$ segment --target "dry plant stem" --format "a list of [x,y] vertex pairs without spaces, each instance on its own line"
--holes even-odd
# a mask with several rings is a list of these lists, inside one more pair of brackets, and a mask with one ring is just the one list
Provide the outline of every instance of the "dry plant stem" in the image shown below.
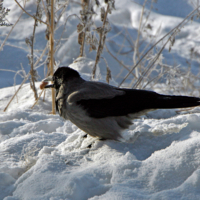
[[[53,76],[54,70],[54,0],[51,0],[51,25],[50,40],[50,72],[51,76]],[[52,89],[52,114],[56,114],[55,103],[55,91],[53,87]]]
[[[79,57],[82,57],[84,52],[85,38],[85,32],[82,32],[82,42],[80,50],[80,54]],[[85,4],[87,3],[84,3],[84,0],[81,0],[82,6],[82,10],[84,10],[86,6]],[[84,28],[86,24],[84,22]],[[81,34],[80,32],[79,34]],[[88,1],[87,2],[88,4]]]
[[[74,16],[77,17],[77,18],[82,24],[81,20],[78,15],[74,14],[73,14],[71,15],[70,15],[66,18],[65,23],[63,27],[63,30],[61,34],[59,40],[58,38],[57,44],[55,48],[56,50],[58,48],[59,44],[60,44],[64,34],[65,28],[69,18]],[[63,58],[64,58],[64,57],[63,56]],[[61,60],[62,62],[62,59]]]
[[[121,34],[123,34],[123,31],[127,28],[123,27],[119,32],[114,35],[109,37],[108,39],[107,37],[107,41],[112,41],[110,40],[120,35]],[[114,27],[113,29],[116,30],[114,29],[120,30]]]
[[[82,57],[84,54],[85,38],[85,34],[86,36],[85,31],[87,31],[86,29],[83,33],[82,31],[83,36],[81,37],[83,37],[81,46],[80,50],[80,54],[79,57]],[[90,2],[90,0],[81,0],[82,4],[82,8],[83,12],[84,10],[88,10]],[[84,17],[86,17],[85,21],[84,26],[85,27],[87,23],[87,16]]]
[[[49,65],[50,67],[49,68],[51,76],[53,76],[54,70],[53,68],[54,64],[54,0],[51,0],[51,15],[50,17],[46,8],[43,0],[42,1],[43,6],[45,13],[45,14],[47,18],[47,25],[49,29],[50,33],[50,51],[49,53],[50,57],[50,61]],[[52,87],[52,112],[50,113],[55,114],[56,114],[55,105],[55,91]]]
[[19,17],[15,23],[16,24],[12,25],[12,27],[10,31],[9,32],[1,45],[0,50],[1,51],[7,40],[14,28],[19,21],[23,13],[23,11],[22,11]]
[[[148,22],[149,17],[153,7],[153,3],[158,0],[151,0],[151,2],[147,13],[145,18],[146,18],[144,23],[143,24],[142,29],[145,27]],[[145,6],[148,0],[144,2],[143,6]]]
[[161,73],[156,77],[153,78],[146,83],[142,88],[145,89],[152,81],[154,83],[153,87],[163,76],[164,75],[168,73],[168,71],[165,72]]
[[27,48],[24,48],[16,45],[8,44],[7,42],[6,46],[14,47],[15,48],[22,49],[23,51],[27,51],[28,52]]
[[[127,28],[124,28],[124,31],[125,29],[127,33],[126,35],[122,33],[120,34],[123,36],[124,36],[123,42],[122,44],[119,44],[112,40],[108,39],[107,38],[107,42],[115,44],[116,46],[120,46],[118,47],[120,48],[116,54],[119,55],[119,54],[122,55],[130,53],[134,51],[134,44],[135,42],[132,38],[132,37],[128,32]],[[124,51],[122,52],[123,47],[126,47],[131,48],[130,50]],[[124,42],[125,43],[126,40],[129,44],[130,45],[125,45]],[[129,35],[130,39],[126,36]],[[115,35],[119,35],[118,33]],[[114,38],[113,36],[112,38]]]
[[[33,90],[35,99],[36,101],[38,97],[37,91],[35,85],[35,79],[34,74],[35,76],[34,71],[34,62],[33,64],[34,58],[34,44],[35,32],[36,28],[37,20],[35,19],[33,31],[33,35],[31,41],[32,39],[31,44],[32,44],[31,47],[31,71],[30,69],[31,81],[33,83],[30,83],[31,89]],[[36,14],[37,13],[39,8],[39,3],[37,6]]]
[[[28,73],[19,87],[15,93],[12,97],[11,99],[5,108],[4,111],[5,112],[14,98],[17,94],[23,85],[29,77],[30,73]],[[43,52],[40,57],[36,62],[34,65],[34,68],[36,66],[44,55],[47,49],[47,46],[43,51]]]
[[123,49],[123,47],[126,47],[125,42],[127,41],[129,44],[129,39],[125,37],[124,36],[123,42],[122,42],[118,51],[116,54],[116,55],[120,55],[121,53],[121,55],[129,53],[133,51],[133,48],[130,48],[132,49],[128,52],[124,52]]
[[[62,6],[58,8],[55,12],[56,14],[59,10],[64,9],[65,11],[66,7],[67,5],[68,7],[69,1],[69,0],[67,0]],[[63,10],[61,14],[62,16],[63,12]]]
[[[69,4],[69,2],[67,2],[65,6],[63,6],[61,13],[59,14],[59,16],[57,17],[57,22],[59,22],[61,18],[66,10],[68,5],[67,4]],[[54,27],[55,30],[57,30],[58,27],[56,26]],[[55,13],[60,9],[57,10]],[[62,26],[61,24],[60,26]],[[66,5],[67,5],[67,6]]]
[[17,73],[17,71],[6,69],[0,69],[0,71],[6,71],[10,72]]
[[[59,39],[57,43],[56,48],[57,49],[61,41],[61,40],[63,37],[65,29],[69,16],[68,16],[66,20],[65,19],[65,23],[63,27],[63,30]],[[73,15],[78,16],[76,14]]]
[[43,101],[44,103],[45,99],[46,89],[45,91],[44,89]]
[[92,74],[92,77],[94,80],[96,72],[96,68],[100,58],[101,53],[102,49],[101,51],[102,46],[103,34],[104,36],[103,32],[104,33],[105,26],[107,18],[107,16],[109,8],[109,3],[107,6],[107,10],[106,10],[103,23],[102,30],[100,33],[100,36],[99,43],[96,56],[95,63]]
[[[114,59],[128,71],[130,71],[130,69],[119,60],[118,61],[117,57],[114,56],[109,50],[106,44],[105,46],[106,50]],[[135,75],[132,71],[131,73],[135,78]]]
[[161,54],[165,47],[171,39],[172,36],[173,38],[173,34],[175,34],[174,32],[168,39],[163,46],[156,56],[150,64],[150,66],[146,69],[145,73],[144,71],[143,73],[140,77],[136,83],[133,87],[134,88],[138,87],[141,82],[143,78],[144,77],[148,77],[148,74],[150,70],[153,66]]
[[[141,29],[143,16],[144,14],[144,10],[147,0],[145,0],[144,4],[143,5],[141,14],[140,19],[139,25],[137,38],[134,46],[134,48],[133,61],[135,66],[137,59],[137,55],[139,59],[139,49],[138,51],[139,46],[139,42]],[[136,70],[136,77],[139,78],[139,72],[137,67]]]
[[32,110],[33,108],[37,103],[43,92],[44,92],[45,88],[44,88],[39,95],[35,102],[31,108]]
[[80,54],[79,57],[83,57],[84,52],[85,38],[85,32],[83,32],[83,38],[80,50]]
[[28,15],[36,20],[37,20],[41,23],[46,24],[46,23],[39,19],[35,17],[30,14],[21,6],[17,0],[14,1],[17,3],[17,4],[23,11],[24,12]]
[[185,21],[189,18],[198,10],[200,6],[187,15],[185,19],[174,28],[165,35],[160,39],[146,52],[139,60],[136,64],[124,78],[121,83],[120,83],[118,87],[120,87],[131,73],[140,63],[156,45],[169,35],[177,30],[180,26],[184,24]]
[[111,72],[107,62],[105,58],[103,57],[101,57],[104,61],[105,62],[107,71],[106,78],[107,83],[109,84],[109,82],[112,77],[111,76]]
[[23,81],[13,96],[5,108],[4,111],[5,112],[14,98],[17,94],[21,88],[28,78],[30,74],[29,72],[26,77],[25,77]]
[[[42,2],[43,7],[45,12],[45,14],[47,18],[46,22],[47,20],[47,23],[46,24],[50,31],[51,32],[52,32],[51,29],[50,21],[48,13],[48,11],[47,11],[43,0],[41,0]],[[53,0],[51,0],[51,1],[52,1]]]
[[34,66],[35,69],[39,68],[37,67],[36,67],[42,58],[45,54],[48,48],[48,46],[47,44],[41,55],[35,63]]

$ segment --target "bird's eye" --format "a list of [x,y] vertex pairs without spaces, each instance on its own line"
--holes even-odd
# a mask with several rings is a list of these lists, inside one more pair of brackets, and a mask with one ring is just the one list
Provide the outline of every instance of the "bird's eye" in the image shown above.
[[52,77],[54,78],[53,81],[58,84],[60,84],[58,85],[62,84],[62,79],[57,77]]
[[56,82],[58,82],[58,77],[52,77],[55,79],[52,79]]

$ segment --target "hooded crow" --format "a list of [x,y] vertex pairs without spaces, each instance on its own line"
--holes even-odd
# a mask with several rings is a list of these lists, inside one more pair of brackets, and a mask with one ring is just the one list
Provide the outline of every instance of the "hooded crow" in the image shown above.
[[107,139],[118,140],[122,137],[121,132],[132,124],[132,120],[150,111],[157,109],[164,109],[181,108],[199,106],[200,104],[200,98],[195,97],[162,95],[152,91],[133,89],[118,88],[104,83],[91,81],[87,81],[81,78],[79,73],[75,70],[69,67],[60,67],[55,71],[54,75],[43,80],[43,84],[48,81],[53,81],[52,85],[44,84],[46,88],[55,88],[56,92],[56,108],[60,116],[69,120],[85,132],[94,137],[97,137],[101,139]]

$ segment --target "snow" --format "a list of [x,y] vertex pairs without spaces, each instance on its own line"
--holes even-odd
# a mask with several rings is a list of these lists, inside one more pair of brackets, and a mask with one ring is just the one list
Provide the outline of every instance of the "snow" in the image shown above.
[[[123,133],[124,142],[108,141],[100,141],[89,136],[85,137],[85,133],[69,121],[63,119],[57,114],[51,116],[51,95],[50,90],[46,90],[45,101],[41,98],[33,109],[34,99],[29,83],[24,84],[21,89],[8,108],[6,112],[2,112],[19,86],[13,86],[14,72],[0,71],[0,180],[0,200],[20,200],[24,199],[33,200],[103,200],[111,199],[116,200],[127,199],[150,200],[163,199],[167,200],[188,199],[196,200],[200,199],[200,113],[200,109],[196,108],[189,110],[159,110],[149,113],[141,118],[134,120],[134,124]],[[24,39],[32,34],[32,24],[24,13],[20,22],[14,30],[0,54],[0,69],[21,70],[21,62],[25,70],[29,71],[27,56],[28,49],[25,45]],[[159,0],[153,9],[150,19],[154,28],[151,33],[155,34],[160,27],[160,37],[179,23],[192,9],[194,1],[180,0]],[[84,79],[90,80],[90,76],[94,62],[94,54],[86,52],[87,58],[77,58],[80,49],[77,44],[76,19],[72,18],[67,24],[69,32],[65,33],[65,37],[70,38],[62,44],[56,55],[56,61],[61,65],[67,65],[79,71]],[[186,61],[190,56],[190,48],[199,44],[199,22],[196,18],[194,22],[188,23],[178,36],[170,54],[165,50],[163,54],[166,63],[171,64],[175,60],[182,67],[186,67]],[[131,1],[116,1],[116,9],[110,17],[112,25],[121,30],[125,27],[136,38],[141,7]],[[107,60],[113,76],[111,85],[118,85],[120,80],[115,78],[121,68],[115,61],[108,57],[106,51],[102,54]],[[12,9],[8,18],[13,24],[21,12],[13,1],[6,0],[3,5]],[[37,30],[38,41],[35,42],[38,48],[45,47],[43,39],[45,27],[41,25]],[[102,61],[97,69],[97,80],[105,82],[105,63]],[[112,29],[107,38],[114,38],[115,43],[121,43],[123,39]],[[165,84],[159,84],[154,88],[156,92],[171,93]],[[76,6],[66,11],[66,15],[78,12],[80,7]],[[199,65],[199,59],[191,63],[191,68],[195,71]],[[31,13],[34,6],[33,1],[28,1],[27,8]],[[118,55],[125,63],[130,64],[132,59]],[[1,35],[6,34],[9,29],[1,27]],[[44,76],[42,67],[39,71],[40,79]],[[21,83],[22,79],[17,75],[16,84]],[[17,45],[21,50],[7,45]],[[35,84],[39,91],[40,81]],[[114,47],[111,52],[118,51]],[[185,94],[183,89],[179,94]],[[143,4],[141,0],[135,1]]]

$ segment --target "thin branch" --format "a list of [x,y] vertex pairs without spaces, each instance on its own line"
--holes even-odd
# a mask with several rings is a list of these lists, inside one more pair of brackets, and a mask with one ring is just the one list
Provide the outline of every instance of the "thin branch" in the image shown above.
[[105,58],[103,57],[101,57],[104,61],[106,65],[106,69],[107,71],[106,76],[106,80],[109,85],[110,78],[111,79],[112,78],[111,73],[111,71]]
[[119,83],[119,87],[120,87],[131,73],[139,64],[146,56],[153,48],[165,38],[169,35],[175,31],[181,26],[183,25],[186,20],[190,17],[198,10],[200,6],[198,7],[186,16],[186,18],[180,23],[170,31],[166,34],[160,39],[146,52],[139,60],[136,64],[124,78],[120,84]]
[[[118,61],[118,58],[113,55],[108,48],[106,44],[105,46],[106,50],[114,59],[128,71],[130,71],[130,70],[127,66],[123,64],[123,61],[122,63],[119,59]],[[131,74],[136,78],[134,73],[132,72]]]
[[28,15],[36,20],[37,20],[42,23],[47,25],[48,24],[43,21],[35,17],[30,14],[21,6],[17,0],[14,0],[21,9]]
[[45,6],[43,0],[42,0],[42,4],[45,12],[45,14],[47,18],[47,23],[46,24],[50,31],[51,32],[50,19],[49,18],[48,11],[47,11]]
[[8,43],[4,45],[7,46],[8,46],[16,48],[21,49],[24,51],[28,52],[28,49],[15,45],[13,45]]
[[[30,86],[34,93],[35,101],[38,97],[37,90],[35,86],[35,77],[34,62],[33,64],[34,58],[34,44],[35,34],[37,22],[37,20],[35,19],[33,31],[33,34],[31,38],[30,37],[31,43],[31,54],[30,63],[31,67],[30,71],[31,79]],[[37,15],[39,7],[39,2],[37,6],[36,15]]]
[[[137,55],[139,59],[138,53],[139,45],[140,35],[142,23],[144,12],[144,10],[147,0],[145,0],[144,4],[143,5],[141,14],[140,19],[138,31],[137,38],[134,46],[133,61],[135,65],[136,63],[137,57]],[[136,75],[137,79],[139,76],[139,72],[137,67],[136,69]]]
[[[81,43],[80,42],[81,46],[80,49],[80,53],[79,57],[82,57],[84,53],[85,39],[86,33],[84,32],[89,30],[88,29],[88,28],[86,29],[87,24],[88,20],[88,16],[84,13],[86,12],[88,12],[89,4],[90,4],[90,0],[81,0],[82,2],[82,11],[84,14],[83,25],[83,26],[85,29],[85,31],[82,30],[83,31],[79,32],[79,36],[78,36]],[[82,17],[83,19],[83,16]]]
[[0,69],[0,71],[6,71],[16,73],[17,71],[6,69]]
[[107,8],[105,13],[104,16],[102,28],[101,27],[99,38],[100,36],[99,43],[98,47],[95,61],[95,65],[94,65],[92,73],[92,77],[95,78],[97,64],[98,64],[100,57],[100,55],[103,49],[102,40],[103,42],[103,36],[105,33],[105,29],[104,31],[107,19],[107,17],[109,9],[109,4],[107,4]]
[[[51,24],[50,40],[50,70],[51,76],[53,76],[54,70],[54,0],[51,0],[51,22],[50,20]],[[56,114],[55,103],[55,91],[53,87],[52,89],[52,114]]]
[[13,30],[16,25],[19,21],[23,13],[23,11],[22,11],[19,17],[15,23],[16,24],[12,25],[12,27],[10,31],[9,32],[1,45],[0,50],[1,51],[3,47],[5,44],[5,43]]
[[23,85],[26,81],[27,79],[28,81],[28,78],[30,74],[31,73],[28,73],[19,87],[15,93],[12,97],[11,99],[5,108],[4,111],[5,112],[14,98],[17,94]]
[[[59,10],[64,9],[65,11],[66,7],[66,4],[68,7],[69,1],[70,0],[68,0],[63,4],[61,4],[63,5],[59,7],[55,12],[56,14]],[[60,12],[63,13],[63,12],[64,11]]]
[[[23,85],[26,81],[27,80],[28,80],[30,73],[28,73],[21,84],[18,89],[12,97],[8,104],[7,105],[4,110],[4,113],[6,111],[10,104],[13,100],[14,98],[17,94]],[[34,65],[34,68],[36,66],[44,55],[47,49],[47,45],[46,47],[43,51],[43,52],[39,58]]]
[[65,22],[65,24],[63,26],[63,30],[60,36],[60,38],[59,38],[57,43],[55,49],[57,49],[62,39],[63,33],[64,35],[65,28],[69,18],[73,17],[73,16],[77,17],[80,22],[82,23],[81,20],[78,15],[74,14],[69,15],[66,19]]
[[37,103],[45,89],[44,87],[43,89],[39,95],[35,102],[31,108],[32,110],[33,108]]
[[38,59],[34,64],[34,68],[37,69],[39,67],[36,67],[37,65],[40,61],[46,52],[48,48],[48,44],[47,44],[41,55]]

